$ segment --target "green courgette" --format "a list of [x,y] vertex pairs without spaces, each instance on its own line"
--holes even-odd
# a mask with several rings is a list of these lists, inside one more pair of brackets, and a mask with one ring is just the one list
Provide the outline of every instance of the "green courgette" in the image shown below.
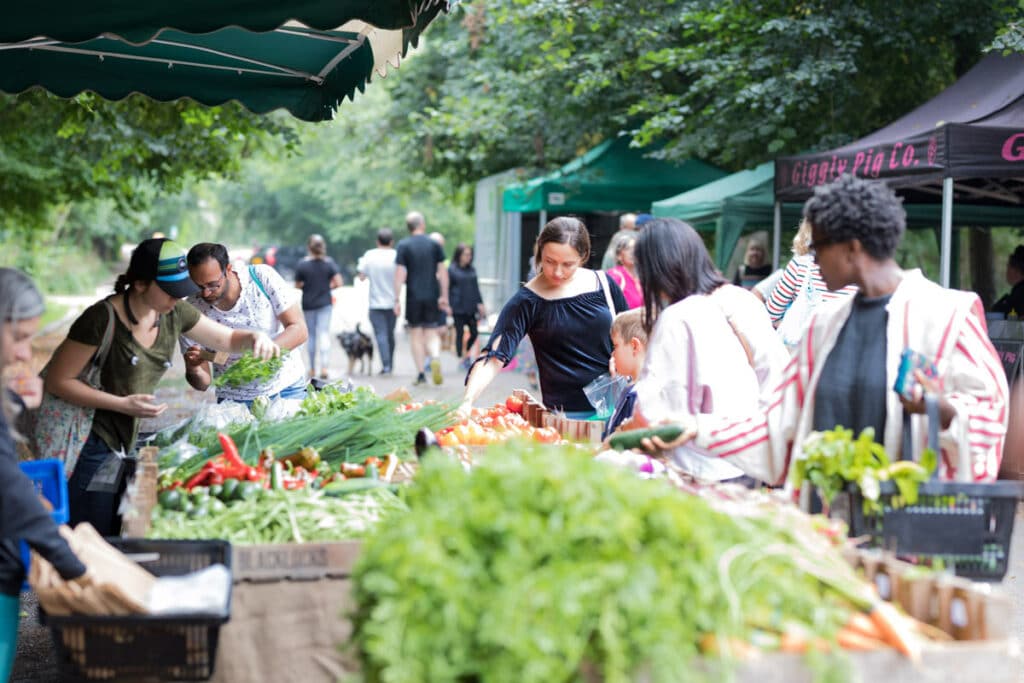
[[619,450],[626,450],[636,448],[642,448],[642,440],[657,436],[663,441],[670,442],[680,437],[685,429],[679,425],[662,425],[657,427],[617,432],[609,438],[609,447]]
[[387,488],[394,491],[397,487],[379,479],[359,478],[353,478],[340,481],[336,481],[324,486],[322,490],[325,495],[333,497],[339,497],[355,493],[363,492],[380,488]]

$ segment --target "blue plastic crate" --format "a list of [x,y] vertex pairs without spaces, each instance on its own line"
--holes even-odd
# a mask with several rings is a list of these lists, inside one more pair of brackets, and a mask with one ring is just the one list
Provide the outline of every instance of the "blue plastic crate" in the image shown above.
[[[43,459],[45,460],[26,461],[19,463],[21,469],[32,481],[35,487],[37,495],[41,495],[47,499],[53,508],[51,515],[57,524],[67,523],[69,519],[69,499],[64,467],[62,461],[55,459]],[[19,544],[23,564],[27,575],[30,565],[30,557],[29,546],[23,540]],[[26,581],[22,587],[23,591],[29,591],[29,586]]]

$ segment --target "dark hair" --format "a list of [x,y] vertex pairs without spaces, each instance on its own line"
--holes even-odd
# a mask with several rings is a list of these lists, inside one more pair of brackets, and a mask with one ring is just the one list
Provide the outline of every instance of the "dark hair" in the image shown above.
[[1021,272],[1024,273],[1024,245],[1018,245],[1008,259],[1008,264],[1012,267]]
[[814,194],[804,205],[803,214],[813,227],[817,229],[828,243],[841,243],[857,239],[869,255],[877,260],[884,260],[892,257],[900,243],[906,227],[906,214],[901,201],[889,187],[881,182],[867,181],[845,173],[830,184],[815,188]]
[[461,268],[461,256],[467,250],[471,252],[470,260],[468,266],[472,266],[473,249],[471,245],[464,243],[459,243],[454,250],[452,258],[452,263]]
[[646,223],[639,232],[634,251],[637,273],[643,290],[644,304],[644,326],[649,335],[653,328],[655,320],[662,307],[661,294],[666,295],[670,303],[678,302],[694,294],[708,294],[727,282],[714,265],[701,237],[689,224],[674,218],[657,218]]
[[208,259],[213,258],[219,263],[222,272],[224,272],[229,262],[229,257],[228,252],[225,246],[221,244],[204,242],[194,245],[189,251],[187,255],[187,261],[189,268],[203,265]]
[[163,244],[168,238],[157,237],[159,238],[149,238],[139,243],[132,252],[127,271],[118,275],[113,288],[114,293],[122,293],[130,288],[136,282],[151,282],[155,280],[157,273],[157,263],[159,259],[159,253]]
[[392,229],[384,227],[378,230],[377,237],[377,241],[380,245],[387,246],[392,244],[394,239]]
[[589,234],[583,222],[578,218],[570,216],[556,218],[548,222],[541,231],[535,243],[534,252],[534,263],[539,269],[542,250],[547,243],[568,244],[579,254],[584,264],[588,261],[590,254],[590,243]]

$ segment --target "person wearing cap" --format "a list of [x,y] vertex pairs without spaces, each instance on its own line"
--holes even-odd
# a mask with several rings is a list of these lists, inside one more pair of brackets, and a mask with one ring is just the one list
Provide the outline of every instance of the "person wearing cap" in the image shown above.
[[[71,524],[88,521],[103,535],[118,535],[121,526],[117,511],[124,480],[116,492],[89,491],[89,487],[98,469],[112,454],[131,453],[135,448],[140,419],[156,417],[168,407],[156,400],[153,390],[171,365],[179,337],[185,332],[199,343],[214,350],[237,352],[249,349],[258,357],[268,359],[279,354],[279,348],[264,332],[232,329],[211,320],[182,299],[199,290],[189,277],[185,250],[172,241],[160,238],[143,240],[133,251],[127,272],[117,278],[113,294],[90,306],[74,321],[66,339],[55,352],[45,378],[45,390],[69,403],[96,409],[90,434],[80,453],[65,464],[71,475],[68,486]],[[94,389],[79,378],[102,342],[112,311],[115,326],[108,354],[100,373],[102,389]]]
[[[233,329],[261,330],[269,334],[282,349],[295,349],[307,340],[307,327],[295,290],[288,285],[272,266],[261,264],[236,269],[230,262],[227,249],[223,244],[204,242],[192,246],[187,255],[190,276],[200,289],[185,300],[211,319]],[[304,364],[299,352],[287,354],[282,360],[282,366],[273,376],[264,380],[255,380],[240,386],[221,386],[216,389],[217,401],[237,401],[250,405],[256,397],[305,399],[307,385]],[[202,347],[186,335],[179,340],[186,366],[186,379],[195,390],[204,391],[208,389],[215,374],[220,375],[241,358],[240,354],[230,354],[222,365],[202,358]]]

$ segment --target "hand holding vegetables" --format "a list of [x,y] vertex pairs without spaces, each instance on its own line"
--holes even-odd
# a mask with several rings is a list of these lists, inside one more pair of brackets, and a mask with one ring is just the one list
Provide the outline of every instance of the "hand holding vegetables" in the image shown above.
[[276,358],[280,355],[281,349],[267,334],[257,331],[253,331],[252,347],[252,355],[264,361]]

